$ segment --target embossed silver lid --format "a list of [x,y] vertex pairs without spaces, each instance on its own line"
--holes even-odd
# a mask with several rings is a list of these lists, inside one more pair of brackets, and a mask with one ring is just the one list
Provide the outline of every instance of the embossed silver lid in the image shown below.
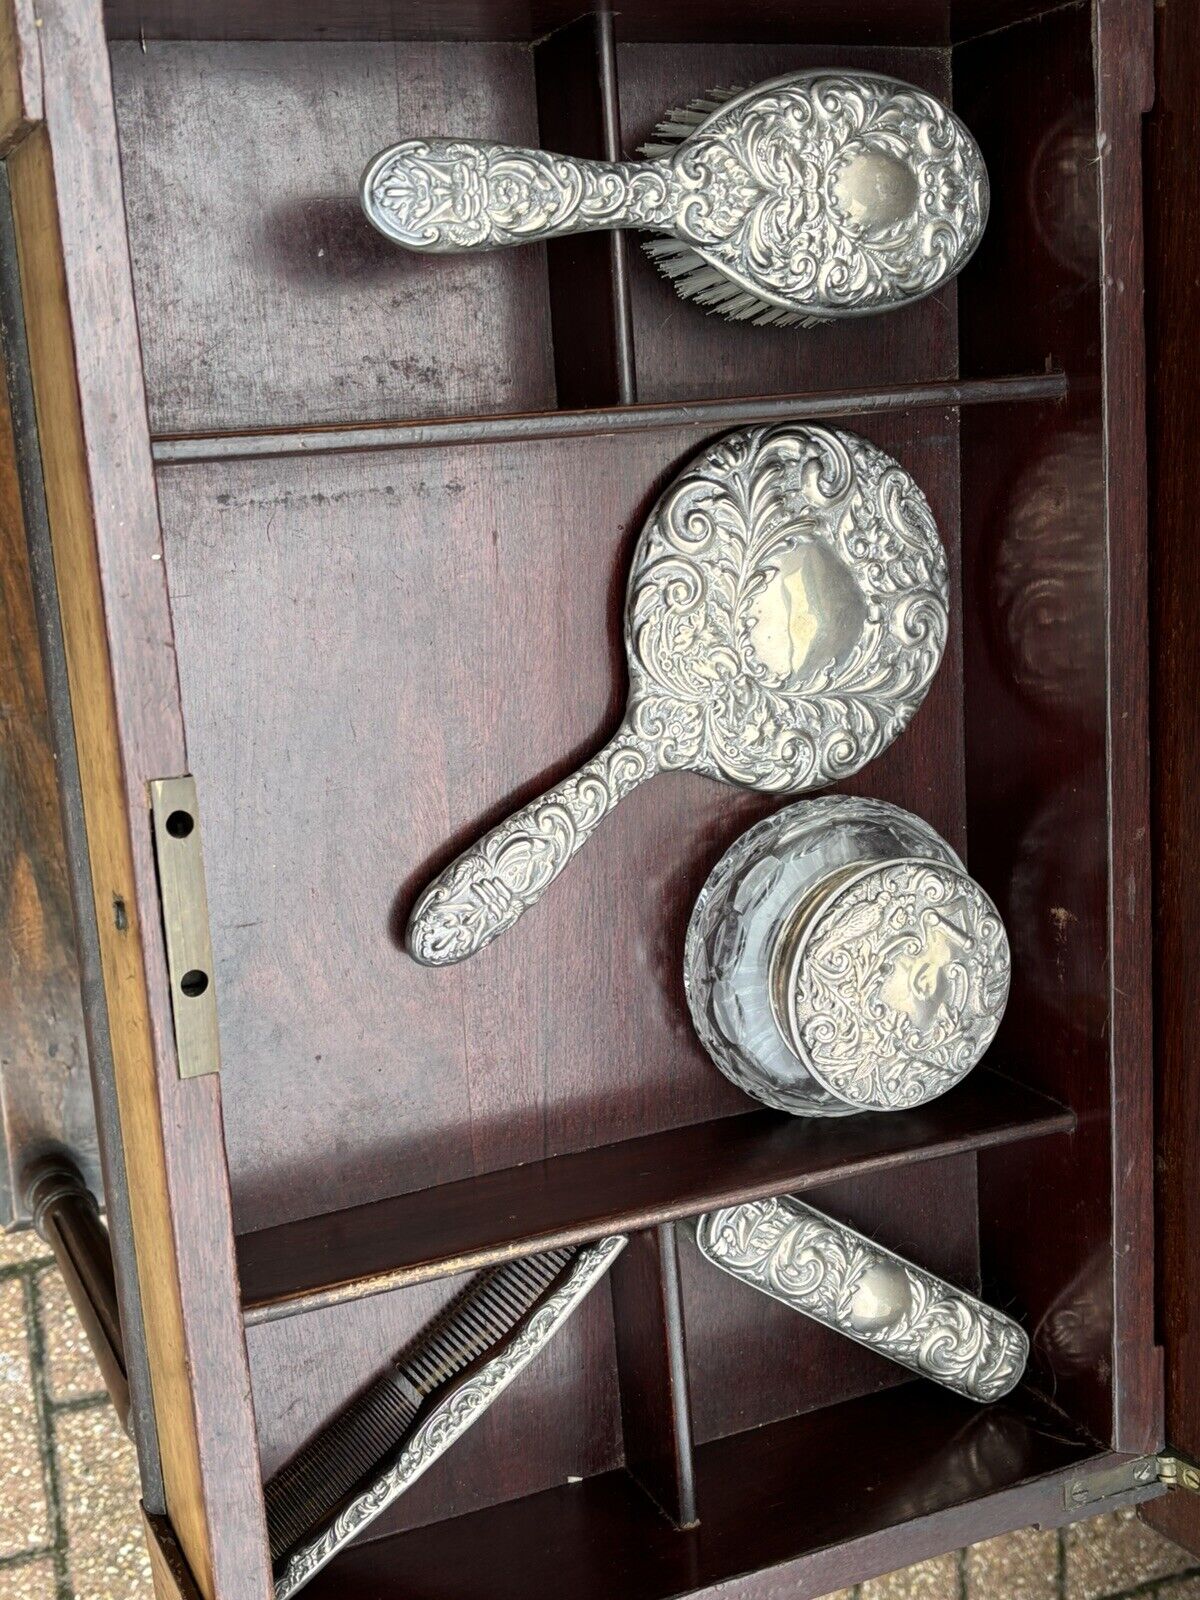
[[[964,959],[959,940],[937,924],[937,916],[957,915],[956,897],[962,884],[976,891],[954,850],[927,823],[893,805],[857,796],[832,794],[787,806],[750,829],[732,844],[711,872],[693,909],[684,946],[684,987],[696,1033],[718,1068],[747,1094],[766,1104],[796,1115],[839,1116],[920,1104],[952,1086],[975,1061],[993,1032],[1008,990],[1009,952],[994,908],[985,896],[967,903],[984,917],[986,929],[971,962]],[[911,976],[926,993],[921,1012],[922,1036],[948,1032],[978,1005],[991,1019],[968,1026],[973,1042],[954,1068],[911,1049],[901,1056],[909,1081],[900,1089],[889,1080],[882,1093],[853,1080],[857,1065],[821,1071],[810,1050],[796,1049],[787,995],[806,939],[828,953],[839,931],[838,912],[868,874],[891,866],[934,874],[923,883],[948,892],[928,906],[932,919],[914,915],[916,928],[897,977],[852,944],[848,955],[858,960],[839,1021],[853,1020],[855,1045],[865,1042],[857,1007],[879,1026],[886,1015],[883,1002]],[[900,1022],[902,1043],[916,1044],[912,1028]],[[927,955],[946,959],[925,961],[926,934],[934,941]],[[837,1084],[848,1077],[850,1094]]]
[[858,1109],[890,1110],[913,1107],[946,1092],[977,1064],[995,1035],[1009,994],[1011,959],[1006,933],[994,903],[968,875],[942,859],[902,858],[842,869],[818,883],[778,938],[771,960],[770,988],[777,1025],[801,1061],[831,1094]]

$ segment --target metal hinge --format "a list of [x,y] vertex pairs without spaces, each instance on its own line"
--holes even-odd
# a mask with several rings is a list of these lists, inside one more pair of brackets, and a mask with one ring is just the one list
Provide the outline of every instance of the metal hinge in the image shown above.
[[195,781],[190,776],[155,780],[149,784],[156,861],[170,983],[179,1076],[190,1078],[220,1071],[220,1054],[212,953]]
[[1183,1489],[1193,1493],[1200,1493],[1200,1465],[1176,1452],[1164,1452],[1157,1457],[1158,1480],[1172,1488]]
[[1173,1488],[1200,1494],[1200,1466],[1175,1452],[1165,1452],[1156,1456],[1135,1457],[1103,1471],[1071,1479],[1064,1487],[1064,1500],[1067,1509],[1080,1509],[1160,1483]]

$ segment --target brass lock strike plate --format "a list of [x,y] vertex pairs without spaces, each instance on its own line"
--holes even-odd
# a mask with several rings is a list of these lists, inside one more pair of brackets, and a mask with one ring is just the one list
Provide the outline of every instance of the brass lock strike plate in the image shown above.
[[155,850],[169,973],[179,1077],[190,1078],[220,1071],[220,1051],[212,953],[196,788],[191,776],[154,780],[149,784]]

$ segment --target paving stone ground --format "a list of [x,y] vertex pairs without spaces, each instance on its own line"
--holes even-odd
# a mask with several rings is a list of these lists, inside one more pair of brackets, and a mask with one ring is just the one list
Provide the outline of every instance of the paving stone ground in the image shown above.
[[76,1315],[45,1246],[32,1234],[0,1235],[0,1600],[152,1600],[153,1588],[139,1524],[135,1450],[117,1422]]
[[[132,1445],[119,1428],[72,1306],[45,1247],[33,1235],[0,1235],[0,1600],[151,1600],[153,1589],[138,1520],[136,1465]],[[1024,1530],[864,1583],[832,1600],[1200,1600],[1200,1563],[1138,1521],[1130,1511],[1119,1511],[1074,1525],[1060,1533]]]

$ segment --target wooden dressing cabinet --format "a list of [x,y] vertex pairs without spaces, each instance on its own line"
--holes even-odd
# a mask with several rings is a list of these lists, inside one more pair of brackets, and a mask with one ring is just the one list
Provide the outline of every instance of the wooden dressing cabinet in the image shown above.
[[[1200,1173],[1195,955],[1197,821],[1195,447],[1200,23],[1186,0],[689,0],[641,0],[588,12],[585,0],[112,0],[6,0],[0,37],[2,307],[12,403],[0,472],[14,713],[1,739],[7,905],[37,909],[48,939],[12,966],[3,1086],[12,1213],[36,1205],[136,1433],[158,1594],[263,1600],[271,1593],[261,1485],[481,1264],[625,1230],[631,1246],[562,1334],[459,1446],[309,1587],[312,1600],[509,1600],[563,1591],[580,1600],[809,1597],[1032,1521],[1048,1526],[1124,1503],[1200,1551],[1200,1498],[1185,1487],[1200,1440],[1195,1174]],[[952,633],[940,675],[910,729],[848,788],[915,810],[951,842],[1002,908],[1014,949],[1014,995],[986,1064],[944,1099],[903,1114],[811,1123],[752,1108],[703,1056],[681,1003],[681,945],[689,908],[718,854],[777,803],[680,773],[634,795],[553,895],[476,962],[430,972],[402,951],[406,909],[433,868],[613,728],[625,692],[619,623],[629,551],[652,498],[704,440],[739,422],[835,418],[898,457],[927,493],[951,558]],[[894,73],[950,101],[984,148],[993,209],[980,252],[951,286],[901,312],[804,331],[737,327],[678,301],[628,236],[595,235],[476,257],[406,257],[370,231],[355,197],[364,160],[401,133],[466,133],[603,157],[636,150],[663,111],[707,90],[823,63]],[[1027,1381],[1005,1402],[975,1409],[703,1268],[682,1221],[716,1204],[794,1190],[1020,1317],[1034,1341]],[[208,896],[186,977],[168,967],[165,932],[202,854]],[[182,811],[188,866],[154,845]],[[110,1239],[94,1224],[100,1153]],[[98,1140],[85,1114],[89,1056]]]

